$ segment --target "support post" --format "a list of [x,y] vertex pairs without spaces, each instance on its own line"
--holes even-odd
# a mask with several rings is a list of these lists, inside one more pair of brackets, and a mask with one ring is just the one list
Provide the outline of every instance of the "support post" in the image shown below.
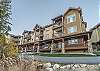
[[39,53],[39,42],[38,44],[37,53]]
[[32,50],[34,53],[34,44]]
[[50,52],[52,55],[53,51],[54,43],[52,39],[51,50]]
[[21,48],[21,52],[23,52],[24,51],[22,46]]
[[88,52],[91,53],[93,52],[92,44],[89,33],[88,34],[88,47],[87,45],[88,49]]
[[62,19],[62,36],[64,36],[64,25],[63,16]]
[[27,48],[26,50],[27,46],[26,44],[25,49],[25,53],[27,50]]
[[62,38],[62,53],[64,54],[65,53],[64,44],[64,38]]

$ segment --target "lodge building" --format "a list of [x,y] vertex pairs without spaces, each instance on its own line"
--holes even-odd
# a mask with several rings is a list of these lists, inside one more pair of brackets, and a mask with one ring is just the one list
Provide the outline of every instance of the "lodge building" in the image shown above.
[[35,25],[37,26],[33,27],[33,30],[31,31],[24,31],[21,37],[20,42],[18,46],[19,50],[19,52],[30,52],[28,51],[37,52],[41,52],[58,53],[63,53],[78,52],[80,53],[89,52],[88,41],[90,38],[90,33],[91,32],[87,31],[86,32],[87,24],[83,19],[82,13],[82,9],[80,7],[76,8],[72,8],[72,7],[67,10],[66,10],[64,14],[56,17],[52,19],[52,23],[44,26],[41,26],[37,24]]

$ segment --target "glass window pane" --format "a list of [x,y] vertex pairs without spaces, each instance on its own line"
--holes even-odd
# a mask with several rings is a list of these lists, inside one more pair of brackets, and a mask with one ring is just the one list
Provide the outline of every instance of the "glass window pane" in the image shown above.
[[78,44],[78,39],[71,39],[69,40],[68,41],[69,46],[71,44]]
[[68,33],[72,33],[77,32],[77,27],[75,26],[73,27],[69,27],[68,29]]
[[73,15],[71,15],[67,17],[67,21],[68,23],[76,21],[75,20],[75,14]]

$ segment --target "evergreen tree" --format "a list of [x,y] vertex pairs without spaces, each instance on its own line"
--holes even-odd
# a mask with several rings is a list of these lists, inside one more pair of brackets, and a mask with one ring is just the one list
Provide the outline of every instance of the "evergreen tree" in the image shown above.
[[11,18],[10,15],[11,17],[11,1],[9,0],[0,0],[0,47],[1,57],[2,57],[4,52],[3,51],[6,46],[6,36],[9,30],[10,32],[11,30],[11,26],[10,28],[11,24],[10,22]]

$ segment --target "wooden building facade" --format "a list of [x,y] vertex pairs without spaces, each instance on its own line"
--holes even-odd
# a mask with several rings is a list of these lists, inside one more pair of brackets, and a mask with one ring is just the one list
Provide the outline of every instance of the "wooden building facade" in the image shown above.
[[[88,52],[88,46],[89,32],[86,31],[87,25],[87,24],[83,19],[82,13],[82,9],[80,7],[78,8],[70,8],[62,15],[56,17],[52,19],[52,23],[43,27],[38,25],[37,23],[36,25],[30,33],[28,32],[29,33],[26,38],[28,38],[30,35],[30,40],[32,41],[25,43],[19,44],[18,49],[19,47],[19,50],[23,52],[23,51],[27,52],[29,48],[30,51],[39,52],[43,52],[58,53],[62,53],[60,52],[64,53],[77,52],[81,53]],[[23,40],[22,38],[21,41]]]

